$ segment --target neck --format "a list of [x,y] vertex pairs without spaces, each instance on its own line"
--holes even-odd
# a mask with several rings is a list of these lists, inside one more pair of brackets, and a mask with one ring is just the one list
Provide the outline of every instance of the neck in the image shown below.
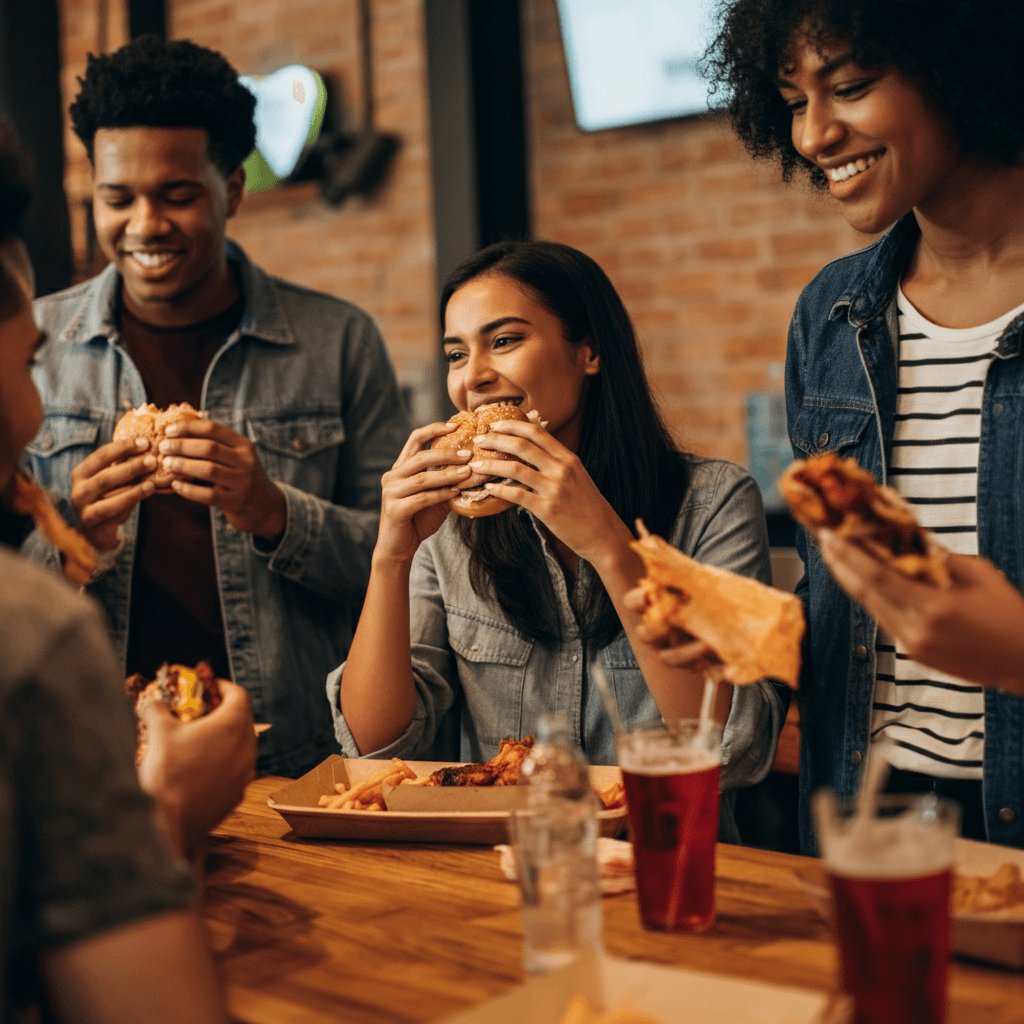
[[137,302],[122,283],[121,293],[123,306],[137,319],[152,327],[181,328],[201,323],[214,317],[228,309],[240,296],[240,288],[236,273],[225,257],[193,289],[168,301],[155,301]]

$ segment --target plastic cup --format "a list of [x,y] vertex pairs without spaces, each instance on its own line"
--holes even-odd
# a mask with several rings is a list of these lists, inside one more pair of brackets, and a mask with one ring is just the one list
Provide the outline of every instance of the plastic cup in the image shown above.
[[719,816],[719,786],[722,727],[713,721],[702,728],[699,720],[683,719],[667,728],[631,731],[617,737],[619,763],[622,770],[632,835],[639,907],[645,929],[689,933],[706,931],[714,924],[715,856]]
[[868,814],[858,818],[850,806],[837,805],[828,792],[814,795],[813,808],[818,841],[831,881],[841,958],[843,986],[854,1002],[854,1024],[942,1024],[946,1020],[948,963],[950,948],[949,896],[960,813],[957,806],[932,794],[881,796]]

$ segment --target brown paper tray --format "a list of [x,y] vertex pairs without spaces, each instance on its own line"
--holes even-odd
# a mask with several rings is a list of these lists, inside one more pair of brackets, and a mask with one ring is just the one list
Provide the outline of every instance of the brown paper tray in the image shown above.
[[[507,823],[515,787],[507,787],[507,803],[503,809],[493,809],[494,794],[503,787],[458,787],[422,789],[424,801],[437,799],[438,791],[447,794],[448,806],[442,810],[365,811],[328,809],[317,806],[320,795],[334,795],[336,781],[349,785],[378,771],[388,761],[367,759],[348,759],[333,754],[311,771],[269,796],[268,805],[286,820],[296,835],[307,838],[488,844],[508,842]],[[599,811],[598,817],[601,835],[616,836],[625,829],[626,808]],[[595,789],[603,789],[622,778],[618,766],[590,766],[591,779]],[[450,763],[408,760],[407,764],[419,777]]]

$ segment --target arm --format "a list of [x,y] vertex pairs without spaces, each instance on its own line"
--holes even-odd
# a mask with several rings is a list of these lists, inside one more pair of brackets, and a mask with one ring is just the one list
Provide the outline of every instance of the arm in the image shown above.
[[194,910],[180,910],[136,922],[42,954],[41,959],[42,974],[57,1020],[82,1024],[134,1024],[142,1020],[155,1024],[223,1024],[227,1019],[222,994],[200,921]]
[[827,530],[819,535],[819,548],[837,583],[870,613],[886,631],[898,639],[912,660],[972,682],[1024,696],[1024,597],[989,560],[950,554],[948,564],[953,585],[945,590],[907,577]]
[[381,522],[366,597],[341,680],[339,705],[350,733],[362,754],[387,746],[407,729],[414,713],[416,692],[411,663],[409,581],[412,562],[419,545],[440,527],[448,513],[447,503],[458,491],[450,482],[470,475],[465,463],[468,456],[449,449],[435,452],[424,450],[426,443],[452,429],[447,424],[433,424],[413,432],[392,470],[384,475]]
[[[634,536],[600,492],[576,455],[536,424],[504,421],[491,425],[491,432],[478,442],[480,447],[501,450],[522,460],[517,463],[484,460],[470,465],[482,473],[515,478],[530,490],[501,484],[486,484],[488,490],[531,511],[569,551],[590,563],[598,574],[618,614],[648,688],[664,718],[698,717],[705,684],[701,673],[690,668],[667,664],[653,647],[640,641],[641,617],[627,595],[644,572],[640,558],[629,548]],[[722,686],[718,695],[714,716],[721,722],[727,717],[731,699],[730,687]]]

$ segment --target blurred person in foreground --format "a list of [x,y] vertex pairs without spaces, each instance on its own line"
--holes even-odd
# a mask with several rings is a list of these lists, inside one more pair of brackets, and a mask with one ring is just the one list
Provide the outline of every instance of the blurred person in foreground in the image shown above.
[[[255,743],[247,693],[225,682],[221,707],[185,727],[157,700],[145,707],[149,744],[137,778],[134,764],[136,727],[100,607],[0,543],[0,1022],[37,1018],[29,1007],[43,1006],[43,1018],[87,1024],[188,1021],[192,1024],[225,1021],[221,993],[200,922],[192,906],[194,883],[188,865],[202,836],[235,806],[254,771]],[[30,372],[35,357],[50,343],[34,322],[31,306],[33,272],[18,227],[29,198],[27,163],[8,123],[0,120],[0,496],[8,488],[24,446],[38,430],[43,411]]]
[[[369,573],[379,514],[381,477],[399,451],[409,430],[391,364],[372,319],[351,304],[268,276],[225,236],[226,221],[240,208],[245,182],[243,162],[254,148],[254,98],[222,55],[184,40],[163,42],[148,36],[106,55],[90,56],[70,118],[92,161],[93,214],[98,244],[111,264],[96,278],[35,303],[36,318],[50,337],[33,374],[43,398],[44,423],[28,447],[28,468],[58,498],[60,511],[99,549],[104,569],[88,587],[108,612],[125,675],[138,671],[150,679],[164,660],[191,665],[202,660],[249,691],[255,718],[274,727],[260,739],[259,771],[298,776],[338,750],[323,696],[324,677],[345,656]],[[175,424],[157,452],[130,439],[111,442],[114,427],[123,413],[148,401],[160,407],[187,401],[206,417]],[[56,551],[36,533],[22,547],[33,559],[58,568]],[[151,475],[159,453],[174,476],[171,493],[155,493]]]
[[[753,155],[778,159],[785,179],[797,173],[831,195],[846,221],[859,232],[884,235],[874,244],[825,267],[802,293],[789,332],[786,384],[788,431],[798,457],[833,451],[851,458],[899,491],[938,540],[952,550],[953,590],[933,596],[865,563],[833,537],[818,548],[801,530],[797,543],[807,571],[797,590],[806,603],[808,627],[800,702],[803,741],[800,765],[802,845],[814,849],[807,802],[812,789],[828,784],[844,799],[854,795],[871,743],[890,738],[890,791],[935,791],[961,803],[965,836],[1024,847],[1024,702],[990,684],[1020,691],[1020,673],[985,657],[972,669],[966,652],[1006,642],[1011,659],[1020,646],[1013,633],[1024,575],[1024,402],[1024,126],[1018,99],[1024,89],[1024,8],[1015,0],[731,0],[723,6],[720,32],[704,64],[726,97],[733,126]],[[923,602],[909,619],[883,607],[886,600]]]

